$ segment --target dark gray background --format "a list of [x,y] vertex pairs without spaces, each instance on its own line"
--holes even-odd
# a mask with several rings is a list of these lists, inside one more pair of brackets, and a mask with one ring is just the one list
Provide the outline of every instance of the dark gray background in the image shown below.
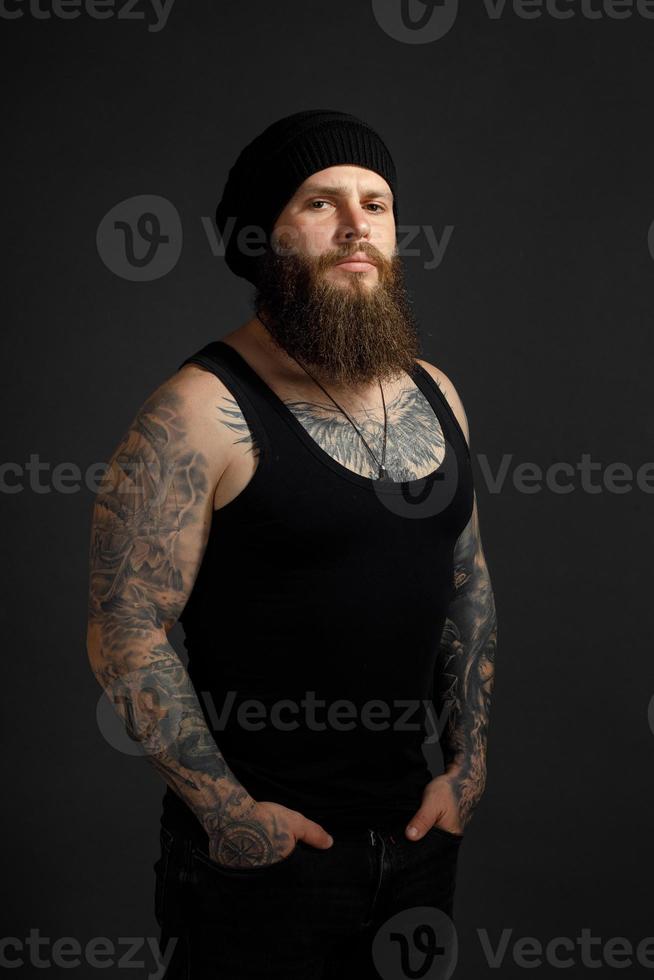
[[[211,250],[202,219],[212,215],[228,170],[241,147],[275,118],[305,108],[338,108],[364,117],[384,135],[399,166],[400,223],[455,228],[441,265],[427,271],[420,256],[405,260],[427,358],[445,371],[459,390],[469,417],[483,539],[498,606],[499,636],[496,686],[490,732],[488,788],[461,849],[457,912],[461,949],[457,979],[525,976],[508,955],[500,972],[486,965],[477,930],[485,929],[496,946],[503,928],[545,942],[556,936],[628,937],[635,943],[654,932],[651,915],[652,697],[652,496],[635,486],[625,492],[519,492],[510,475],[519,463],[579,462],[585,452],[604,467],[620,461],[635,468],[652,459],[650,380],[654,268],[647,232],[654,219],[652,113],[654,20],[583,17],[523,19],[509,8],[494,20],[481,2],[467,2],[447,36],[427,44],[404,44],[381,30],[369,2],[176,2],[164,30],[153,32],[141,21],[21,17],[1,22],[6,41],[5,260],[4,460],[23,466],[38,453],[46,487],[58,462],[86,467],[107,458],[142,401],[188,354],[249,318],[250,291]],[[47,937],[156,936],[151,899],[162,781],[143,760],[120,755],[101,735],[94,715],[100,694],[85,655],[87,556],[93,492],[84,484],[72,493],[36,492],[24,475],[22,491],[4,495],[3,627],[5,888],[10,895],[1,934],[25,938],[32,927]],[[133,282],[111,272],[99,257],[95,235],[103,216],[120,201],[142,194],[162,195],[178,209],[184,244],[174,269],[154,281]],[[502,491],[492,492],[481,462],[496,471],[505,453],[512,457]],[[562,971],[543,965],[534,976],[560,976]],[[49,974],[93,976],[89,967]],[[43,975],[28,965],[14,975]]]

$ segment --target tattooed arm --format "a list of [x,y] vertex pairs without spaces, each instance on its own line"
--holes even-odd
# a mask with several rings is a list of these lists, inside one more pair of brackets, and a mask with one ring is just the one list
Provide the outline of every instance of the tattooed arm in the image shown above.
[[437,715],[447,719],[441,741],[445,770],[457,805],[461,826],[467,823],[485,788],[486,774],[486,749],[497,637],[497,622],[493,591],[480,537],[476,496],[471,519],[457,542],[454,554],[454,576],[455,594],[449,605],[436,667],[435,700]]
[[[419,837],[436,821],[443,821],[443,827],[459,833],[467,823],[485,788],[487,738],[497,636],[497,620],[493,591],[480,537],[476,493],[471,518],[456,543],[453,556],[454,576],[454,594],[449,604],[435,669],[434,699],[438,718],[446,719],[446,725],[440,737],[445,773],[428,784],[421,807],[410,824],[418,826]],[[469,443],[469,428],[463,405],[451,381],[433,365],[420,361],[442,389]]]
[[[188,674],[166,637],[187,602],[208,540],[216,486],[227,468],[229,443],[244,443],[245,422],[234,417],[239,408],[213,375],[191,365],[166,382],[145,402],[115,450],[95,502],[91,533],[87,649],[93,672],[121,716],[131,737],[139,742],[151,763],[175,792],[188,804],[209,836],[211,855],[222,863],[270,863],[271,858],[283,856],[294,836],[276,804],[257,804],[230,770],[209,730]],[[243,856],[238,841],[254,842],[254,857]],[[237,451],[259,453],[252,440]],[[229,426],[219,421],[228,409]]]

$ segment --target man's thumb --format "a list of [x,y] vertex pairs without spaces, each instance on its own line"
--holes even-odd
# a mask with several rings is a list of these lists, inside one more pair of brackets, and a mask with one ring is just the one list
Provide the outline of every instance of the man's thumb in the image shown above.
[[333,843],[333,839],[321,825],[313,821],[307,820],[304,829],[301,839],[306,843],[314,847],[321,849],[328,849]]
[[406,827],[406,835],[409,839],[414,840],[421,839],[428,830],[434,825],[435,821],[434,817],[425,809],[421,807]]

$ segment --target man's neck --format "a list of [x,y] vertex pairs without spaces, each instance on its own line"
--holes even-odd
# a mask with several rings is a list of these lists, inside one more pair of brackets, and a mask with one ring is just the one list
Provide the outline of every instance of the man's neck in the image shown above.
[[274,341],[270,333],[258,316],[254,316],[243,328],[244,333],[264,358],[266,363],[274,365],[275,373],[282,380],[290,384],[297,383],[304,383],[308,376],[299,363]]

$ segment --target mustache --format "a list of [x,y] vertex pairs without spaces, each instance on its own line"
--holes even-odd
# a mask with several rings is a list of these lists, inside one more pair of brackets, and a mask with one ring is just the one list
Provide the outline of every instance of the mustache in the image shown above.
[[346,244],[340,248],[325,254],[321,255],[317,261],[317,265],[321,268],[327,268],[357,253],[363,253],[378,267],[385,265],[388,261],[378,249],[369,243],[363,242]]

